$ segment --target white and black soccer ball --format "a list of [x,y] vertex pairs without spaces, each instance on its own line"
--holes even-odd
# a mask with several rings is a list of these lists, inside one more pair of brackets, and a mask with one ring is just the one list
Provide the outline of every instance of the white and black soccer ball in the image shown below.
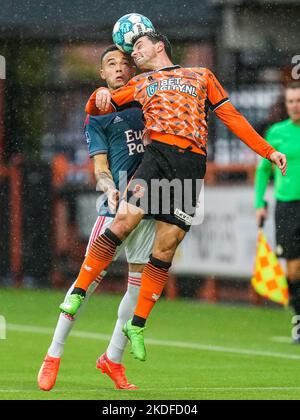
[[155,32],[154,26],[150,20],[146,17],[140,14],[135,13],[131,13],[123,16],[115,23],[113,30],[112,36],[114,44],[122,51],[126,53],[131,53],[133,49],[132,41],[133,37],[146,32]]

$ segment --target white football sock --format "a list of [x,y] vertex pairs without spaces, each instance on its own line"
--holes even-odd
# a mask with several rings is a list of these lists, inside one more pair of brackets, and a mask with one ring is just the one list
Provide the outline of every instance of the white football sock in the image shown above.
[[[89,287],[87,291],[86,296],[74,319],[69,318],[65,313],[61,313],[55,330],[52,342],[48,350],[48,355],[52,357],[60,358],[63,354],[64,348],[65,343],[74,325],[74,323],[79,317],[82,311],[86,305],[90,297],[96,289],[103,278],[107,272],[103,272],[102,275],[97,278],[97,281],[94,281]],[[74,288],[76,281],[75,281],[70,288],[67,293],[65,299],[71,294]]]
[[118,313],[118,319],[110,342],[106,352],[108,357],[112,362],[117,363],[121,363],[124,351],[127,344],[128,340],[122,331],[123,326],[127,321],[133,317],[136,306],[139,293],[140,289],[142,273],[129,273],[128,284],[127,291],[122,300],[119,306]]

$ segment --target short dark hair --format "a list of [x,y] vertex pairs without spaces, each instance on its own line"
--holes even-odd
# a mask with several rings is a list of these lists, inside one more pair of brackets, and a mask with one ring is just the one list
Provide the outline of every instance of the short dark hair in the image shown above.
[[290,82],[290,83],[286,85],[285,90],[292,89],[300,89],[300,81],[293,81],[295,82]]
[[155,44],[159,42],[163,42],[165,49],[167,55],[170,60],[172,60],[172,47],[170,42],[166,36],[157,32],[152,31],[150,32],[143,32],[133,37],[132,42],[133,45],[142,37],[146,36],[153,44]]
[[108,46],[103,52],[100,59],[101,65],[102,65],[104,57],[110,52],[117,51],[123,52],[114,44],[112,44]]

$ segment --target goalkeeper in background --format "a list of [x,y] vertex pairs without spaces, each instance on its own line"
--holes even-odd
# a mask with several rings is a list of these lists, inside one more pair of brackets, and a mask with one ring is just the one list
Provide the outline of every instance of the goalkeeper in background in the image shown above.
[[275,218],[276,220],[276,230],[277,252],[278,257],[287,259],[287,276],[289,288],[290,300],[290,304],[295,311],[296,315],[300,316],[300,82],[293,82],[285,88],[285,102],[289,119],[285,121],[277,123],[270,127],[266,134],[266,138],[272,146],[282,153],[286,154],[289,164],[285,178],[281,173],[270,161],[263,158],[257,168],[255,185],[256,199],[256,211],[258,224],[260,225],[262,219],[268,218],[268,212],[265,206],[264,196],[270,179],[273,173],[275,177],[275,194],[277,201]]

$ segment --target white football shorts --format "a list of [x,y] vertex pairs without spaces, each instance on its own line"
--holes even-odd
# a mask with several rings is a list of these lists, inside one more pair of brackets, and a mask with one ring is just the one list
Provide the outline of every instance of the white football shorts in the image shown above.
[[[123,249],[125,252],[127,262],[133,264],[147,264],[148,261],[153,248],[155,233],[155,220],[151,219],[143,219],[139,224],[117,250],[114,260],[118,258]],[[86,254],[95,240],[104,233],[106,229],[110,227],[114,219],[115,218],[104,216],[99,216],[97,219],[92,231],[87,248]]]

